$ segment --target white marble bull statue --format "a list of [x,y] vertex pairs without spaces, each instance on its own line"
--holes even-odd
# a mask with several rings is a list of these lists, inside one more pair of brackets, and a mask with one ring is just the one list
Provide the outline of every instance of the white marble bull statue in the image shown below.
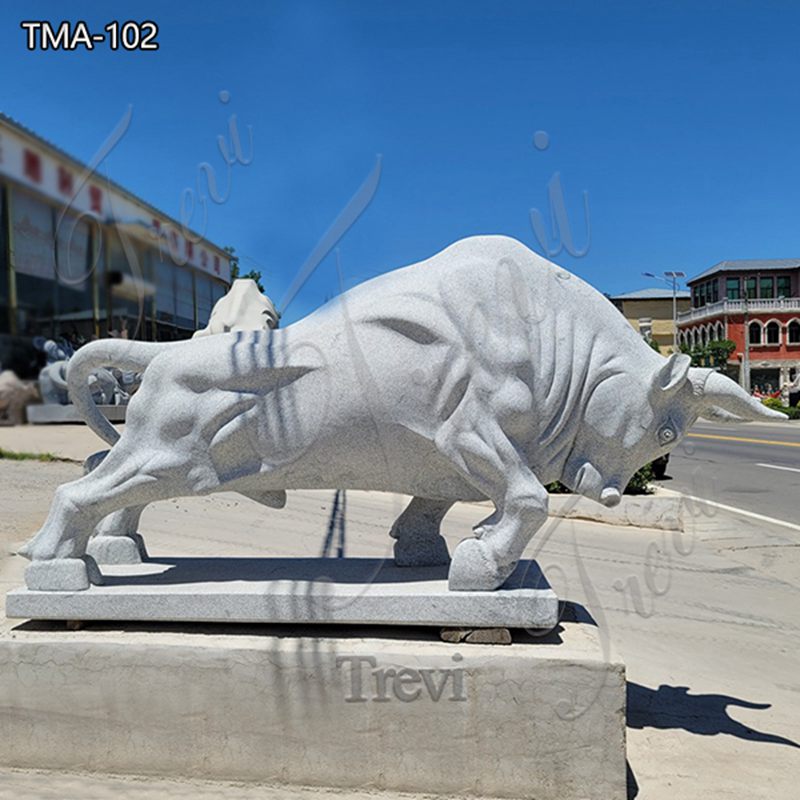
[[236,279],[227,293],[217,301],[212,310],[207,327],[194,332],[193,339],[225,332],[236,332],[254,330],[269,330],[278,327],[279,315],[270,298],[260,292],[255,281],[251,279]]
[[[84,346],[69,364],[70,393],[91,427],[113,447],[89,475],[59,488],[44,526],[25,547],[23,554],[35,561],[81,558],[96,525],[110,534],[131,510],[161,499],[233,490],[275,508],[284,505],[286,489],[357,489],[405,492],[415,497],[392,527],[398,564],[440,564],[449,557],[438,526],[451,505],[458,500],[491,500],[496,508],[453,552],[448,579],[452,590],[493,590],[503,584],[548,513],[547,483],[558,479],[583,496],[614,506],[635,470],[674,447],[699,416],[730,419],[783,418],[747,395],[736,383],[708,369],[690,368],[690,358],[677,353],[666,359],[650,349],[609,301],[584,282],[510,238],[491,236],[465,239],[423,262],[385,274],[354,288],[302,320],[282,330],[230,333],[171,344],[105,340]],[[108,364],[146,372],[139,392],[132,398],[121,437],[92,404],[86,379],[93,369]]]

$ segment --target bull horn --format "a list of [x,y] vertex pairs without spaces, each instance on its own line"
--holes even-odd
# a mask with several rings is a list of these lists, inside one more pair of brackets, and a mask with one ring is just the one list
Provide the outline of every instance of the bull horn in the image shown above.
[[700,416],[705,419],[710,421],[726,423],[742,423],[748,420],[730,413],[717,406],[704,406],[700,412]]
[[755,420],[760,418],[775,419],[787,419],[787,415],[769,408],[751,396],[735,382],[719,373],[711,371],[706,377],[702,391],[703,406],[714,406],[744,420]]

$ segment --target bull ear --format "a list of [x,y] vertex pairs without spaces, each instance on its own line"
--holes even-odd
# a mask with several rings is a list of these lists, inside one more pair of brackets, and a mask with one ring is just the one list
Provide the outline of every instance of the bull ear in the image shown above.
[[657,371],[654,382],[654,387],[666,393],[673,393],[683,386],[688,377],[689,369],[691,365],[691,359],[688,355],[680,353],[673,353],[669,357],[664,365]]

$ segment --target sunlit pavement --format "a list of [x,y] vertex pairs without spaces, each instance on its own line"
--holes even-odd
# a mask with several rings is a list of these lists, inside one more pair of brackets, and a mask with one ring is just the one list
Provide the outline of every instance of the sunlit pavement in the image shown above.
[[[586,605],[627,663],[629,684],[628,741],[631,793],[646,798],[786,798],[795,796],[800,736],[800,689],[796,658],[800,648],[797,611],[800,606],[800,531],[695,503],[686,533],[676,534],[552,518],[529,548],[561,597]],[[165,501],[146,510],[141,527],[152,552],[215,555],[320,555],[325,546],[332,503],[331,492],[292,492],[286,510],[270,510],[236,495]],[[0,461],[0,535],[6,545],[25,539],[44,518],[54,486],[80,474],[79,464]],[[206,796],[185,783],[139,781],[118,783],[115,779],[32,776],[7,772],[0,775],[0,786],[21,798],[130,796]],[[403,498],[375,493],[348,492],[346,525],[329,552],[341,546],[348,555],[391,556],[390,523],[403,505]],[[454,508],[445,520],[444,532],[452,548],[487,511],[483,506],[463,504]],[[83,428],[61,429],[68,447],[88,453],[99,448],[97,439]],[[2,568],[3,590],[20,583],[24,563],[9,557]],[[281,789],[271,794],[259,788],[257,797],[303,797]],[[8,429],[0,431],[0,447],[12,447]],[[250,786],[224,796],[250,798]]]
[[800,525],[800,504],[797,499],[800,488],[800,420],[791,422],[733,424],[723,425],[699,421],[671,455],[667,480],[661,482],[664,487]]

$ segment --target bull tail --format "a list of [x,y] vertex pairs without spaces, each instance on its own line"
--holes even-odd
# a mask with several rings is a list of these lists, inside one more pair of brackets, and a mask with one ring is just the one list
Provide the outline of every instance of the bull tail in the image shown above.
[[94,370],[105,367],[115,367],[121,369],[143,371],[151,361],[169,345],[118,339],[105,339],[89,343],[79,349],[68,362],[67,379],[70,399],[89,427],[110,445],[115,444],[120,437],[119,433],[98,408],[93,401],[89,385],[89,377]]

